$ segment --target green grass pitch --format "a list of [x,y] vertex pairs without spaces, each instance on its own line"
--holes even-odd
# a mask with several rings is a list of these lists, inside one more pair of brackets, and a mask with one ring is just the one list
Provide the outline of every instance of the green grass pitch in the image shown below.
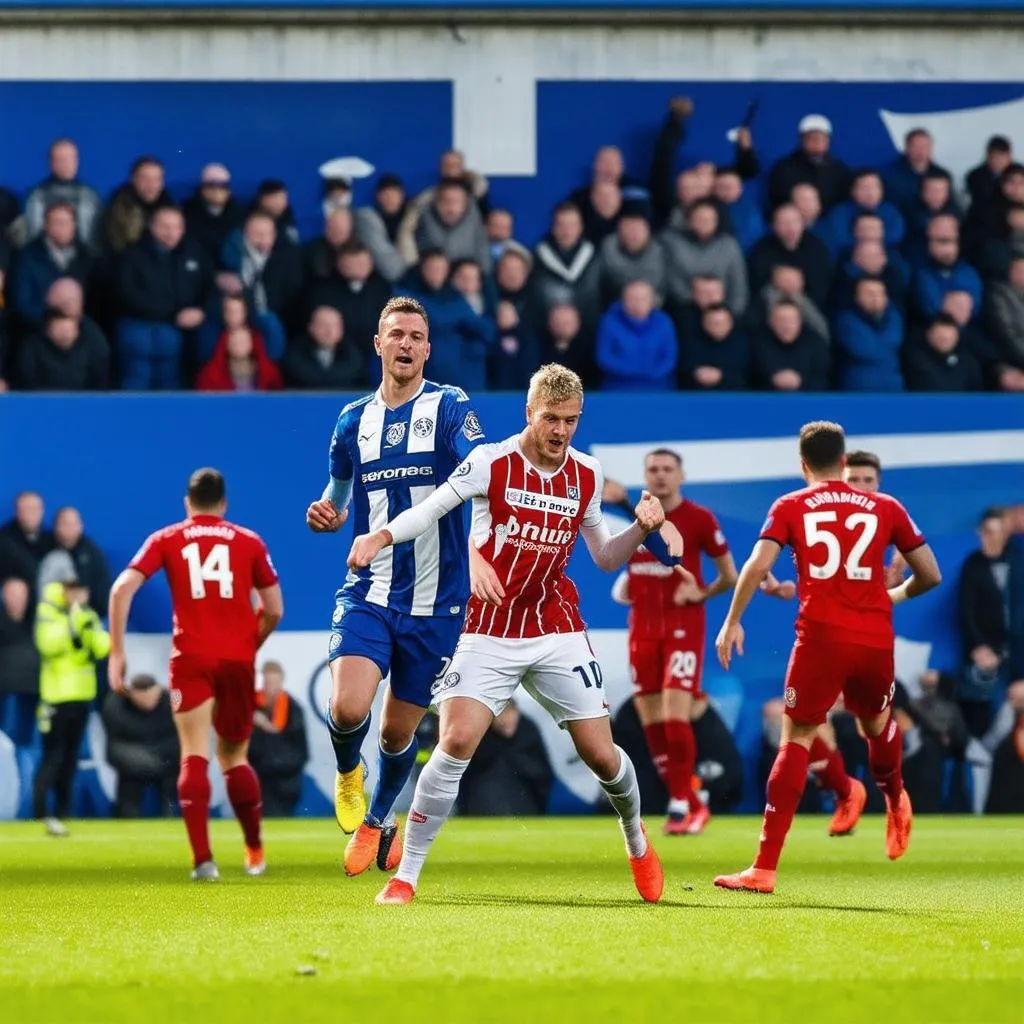
[[643,905],[634,891],[614,819],[453,820],[440,835],[412,908],[377,908],[372,901],[384,878],[376,869],[352,880],[339,869],[343,838],[331,821],[307,820],[267,823],[268,874],[255,880],[242,875],[238,829],[232,821],[216,822],[212,833],[223,879],[216,885],[190,883],[181,822],[74,822],[72,839],[48,840],[34,822],[0,826],[0,1021],[71,1022],[306,1022],[423,1021],[608,1022],[780,1021],[963,1022],[1024,1021],[1024,819],[917,819],[909,854],[897,864],[885,860],[881,818],[866,819],[852,838],[827,839],[825,818],[798,818],[784,855],[779,890],[773,897],[720,891],[711,886],[713,875],[749,865],[760,822],[753,818],[714,819],[704,837],[656,838],[668,876],[662,904]]

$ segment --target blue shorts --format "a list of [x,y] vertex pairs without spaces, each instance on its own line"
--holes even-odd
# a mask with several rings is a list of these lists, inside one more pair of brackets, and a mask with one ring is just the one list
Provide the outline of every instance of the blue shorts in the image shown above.
[[426,709],[431,703],[431,688],[436,679],[445,676],[465,621],[462,616],[414,616],[367,603],[344,594],[338,597],[333,618],[329,646],[329,662],[344,656],[357,656],[369,659],[377,665],[383,678],[390,674],[389,688],[396,698]]

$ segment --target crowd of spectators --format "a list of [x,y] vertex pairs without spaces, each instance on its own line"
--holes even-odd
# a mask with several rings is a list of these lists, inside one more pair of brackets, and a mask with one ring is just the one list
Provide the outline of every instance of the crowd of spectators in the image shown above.
[[671,102],[649,167],[628,168],[613,145],[598,150],[589,179],[553,208],[548,233],[534,246],[516,239],[516,212],[503,208],[457,150],[442,154],[436,185],[412,196],[394,173],[377,177],[372,204],[354,208],[352,180],[324,178],[321,236],[300,239],[285,182],[265,179],[250,202],[234,195],[229,168],[212,162],[202,169],[194,193],[178,205],[168,191],[158,157],[138,157],[126,182],[104,201],[79,176],[79,154],[73,140],[60,139],[51,146],[49,175],[20,203],[9,191],[0,196],[0,271],[4,307],[0,318],[0,390],[199,389],[203,390],[352,389],[373,385],[379,372],[371,346],[378,310],[396,292],[420,298],[431,316],[431,377],[469,389],[521,390],[538,363],[554,359],[579,371],[589,386],[607,389],[927,391],[1024,390],[1024,171],[1006,138],[993,137],[962,184],[935,162],[928,131],[911,130],[899,157],[882,167],[849,167],[832,153],[832,124],[813,113],[799,122],[794,151],[763,169],[749,128],[739,129],[732,164],[686,163],[686,133],[694,105],[680,97]]

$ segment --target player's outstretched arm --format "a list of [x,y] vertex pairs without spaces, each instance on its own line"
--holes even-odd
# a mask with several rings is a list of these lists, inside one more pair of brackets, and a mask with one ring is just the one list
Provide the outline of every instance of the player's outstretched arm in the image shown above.
[[384,547],[413,540],[422,534],[434,523],[461,504],[465,499],[447,482],[439,487],[426,499],[403,512],[381,529],[374,533],[355,537],[347,562],[351,569],[367,567]]
[[257,590],[261,605],[259,613],[257,647],[261,647],[283,618],[283,596],[279,583],[268,587]]
[[943,578],[934,553],[928,544],[924,544],[903,555],[912,571],[912,575],[902,583],[888,591],[891,600],[894,605],[919,596],[938,586]]
[[128,616],[134,596],[146,580],[146,576],[136,569],[126,568],[116,579],[111,589],[108,608],[110,647],[108,666],[108,677],[111,688],[117,692],[123,691],[125,662],[124,646]]
[[744,632],[741,623],[741,618],[753,597],[778,558],[781,548],[776,542],[760,538],[755,545],[750,556],[740,571],[728,613],[716,641],[716,650],[722,667],[728,670],[734,647],[739,654],[743,654]]

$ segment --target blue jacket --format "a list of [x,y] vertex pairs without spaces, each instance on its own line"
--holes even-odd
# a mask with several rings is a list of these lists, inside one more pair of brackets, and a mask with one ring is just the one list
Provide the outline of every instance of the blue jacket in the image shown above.
[[945,215],[955,216],[959,222],[961,218],[959,209],[951,199],[941,211],[933,212],[918,196],[909,202],[904,212],[906,223],[906,232],[901,246],[901,250],[907,262],[914,266],[921,266],[929,261],[927,234],[927,228],[933,217]]
[[883,221],[885,242],[888,247],[895,246],[902,240],[905,230],[904,220],[898,209],[891,203],[883,201],[876,210],[866,210],[851,200],[839,204],[826,217],[826,231],[824,237],[834,257],[853,246],[853,227],[855,219],[862,214],[866,213],[880,217]]
[[598,330],[596,361],[602,376],[602,387],[606,390],[673,390],[675,383],[674,377],[678,356],[678,345],[672,320],[664,311],[656,309],[643,321],[635,320],[626,313],[621,302],[615,302],[601,319]]
[[[881,174],[884,185],[886,199],[897,207],[906,216],[914,200],[919,199],[921,187],[925,174],[920,174],[911,167],[905,155],[901,155],[882,169]],[[948,176],[948,172],[932,161],[926,173],[942,173]]]
[[838,314],[834,325],[833,338],[837,351],[838,384],[841,390],[850,391],[894,392],[905,390],[904,382],[900,367],[900,351],[904,338],[904,322],[898,311],[891,302],[880,319],[870,317],[859,309],[845,311]]
[[972,295],[974,302],[974,320],[978,317],[981,311],[982,285],[977,271],[962,259],[951,267],[938,266],[933,260],[916,270],[911,287],[911,303],[914,310],[925,319],[929,319],[939,313],[944,295],[952,291],[967,291]]
[[460,387],[472,394],[487,388],[487,357],[495,342],[495,328],[490,320],[476,314],[463,297],[449,283],[436,291],[427,287],[418,271],[412,271],[396,285],[395,294],[413,297],[422,303],[429,317],[431,350],[426,372],[438,383]]
[[766,234],[767,228],[761,211],[756,203],[749,199],[746,193],[736,202],[726,207],[733,234],[745,255]]
[[44,238],[40,236],[24,247],[18,255],[15,263],[12,284],[13,304],[18,315],[23,322],[36,326],[41,325],[46,307],[46,295],[51,285],[59,278],[68,277],[75,278],[85,289],[91,263],[84,247],[75,242],[75,254],[65,270],[61,270],[51,257]]

